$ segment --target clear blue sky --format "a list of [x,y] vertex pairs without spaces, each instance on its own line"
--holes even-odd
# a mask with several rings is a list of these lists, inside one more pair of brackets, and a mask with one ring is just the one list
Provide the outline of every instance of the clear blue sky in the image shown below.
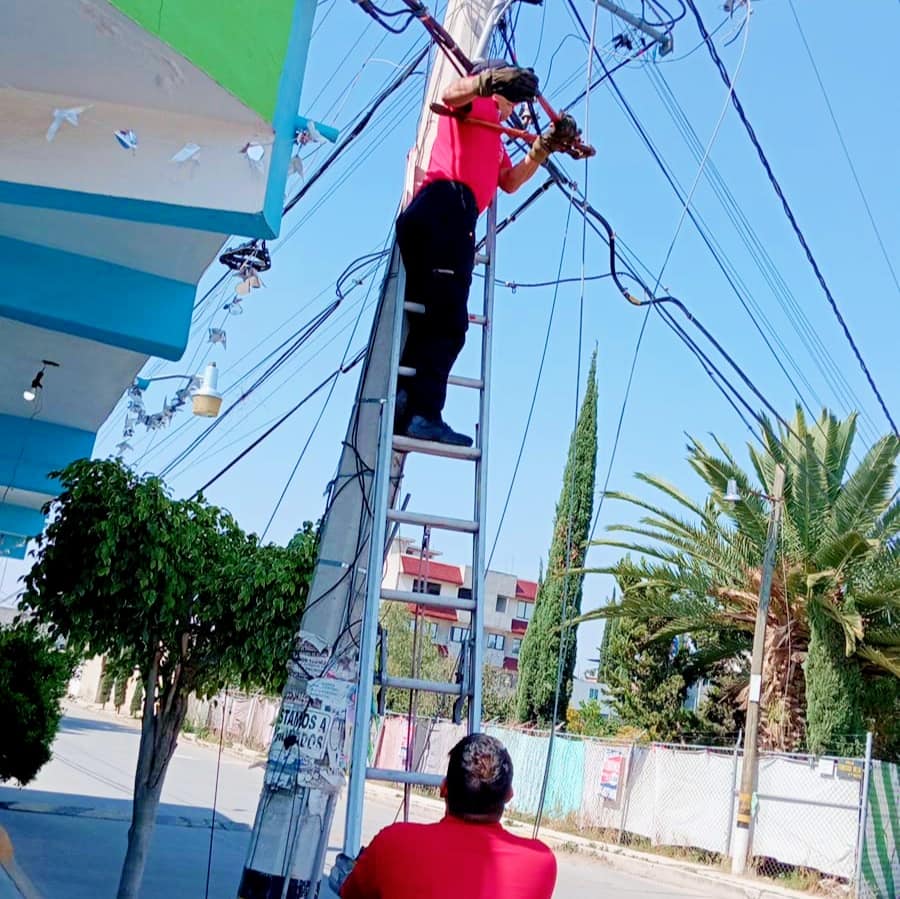
[[[896,353],[900,309],[897,288],[879,249],[786,0],[756,2],[737,91],[894,417],[900,416]],[[236,383],[243,372],[331,299],[335,279],[351,260],[384,245],[397,207],[406,153],[414,137],[424,78],[416,77],[393,98],[358,141],[287,218],[275,251],[265,287],[244,301],[242,316],[226,316],[223,297],[203,307],[195,334],[181,364],[150,362],[147,369],[159,374],[198,369],[204,358],[218,361],[227,402],[239,393]],[[605,474],[642,312],[627,305],[607,280],[586,284],[580,373],[577,369],[580,284],[561,286],[544,375],[522,465],[492,567],[533,579],[547,549],[574,412],[576,384],[582,387],[591,349],[599,352],[600,440],[598,482]],[[692,206],[706,221],[758,306],[784,341],[783,362],[792,358],[821,400],[839,413],[860,407],[867,441],[888,429],[733,110],[729,108],[710,157],[825,349],[812,358],[705,180],[700,181]],[[793,0],[887,251],[900,267],[900,214],[896,157],[898,98],[891,54],[861,37],[900,32],[900,6],[893,0],[869,0],[864,33],[849,19],[845,4]],[[737,450],[749,439],[748,431],[685,349],[654,315],[643,341],[610,486],[639,492],[634,471],[653,471],[692,491],[700,490],[685,461],[685,436],[714,433]],[[599,154],[586,166],[568,161],[566,167],[636,255],[657,275],[681,215],[681,206],[606,85],[592,94],[588,122],[583,101],[572,109]],[[348,0],[323,0],[310,53],[302,112],[342,127],[364,108],[423,34],[416,23],[401,37],[385,33]],[[365,342],[377,289],[371,278],[354,290],[324,329],[169,476],[174,492],[187,495],[338,365],[357,315],[367,303],[351,346]],[[553,289],[497,289],[488,531],[492,540],[519,446],[546,330]],[[726,90],[705,50],[690,15],[677,25],[672,57],[632,63],[615,76],[623,93],[683,186],[692,184],[698,167],[654,87],[654,69],[666,82],[705,146],[722,111]],[[791,415],[796,396],[689,222],[684,224],[662,280],[715,334],[785,416]],[[208,491],[211,500],[230,509],[247,530],[262,530],[322,406],[322,393]],[[563,254],[563,276],[578,276],[582,269],[582,226],[574,213],[565,239],[567,204],[552,190],[500,237],[497,276],[521,282],[553,280]],[[536,67],[548,97],[563,106],[584,87],[588,54],[561,2],[521,7],[516,34],[520,58]],[[323,510],[323,490],[335,467],[355,388],[356,373],[340,380],[268,537],[283,542],[304,519],[317,519]],[[471,493],[458,465],[413,459],[406,475],[414,509],[466,516]],[[132,460],[143,470],[160,471],[206,424],[181,412],[168,432],[134,435]],[[734,34],[743,9],[725,23],[720,2],[698,2],[728,67],[734,71],[745,36]],[[460,430],[473,428],[475,403],[453,391],[446,418]],[[583,270],[589,275],[607,272],[606,248],[588,232]],[[121,438],[122,406],[100,434],[96,452],[106,456]],[[585,582],[585,609],[601,605],[609,594],[610,582],[595,576]],[[589,625],[579,634],[579,665],[595,654],[600,628]],[[607,54],[611,35],[622,29],[600,11],[596,42]],[[851,396],[838,395],[820,370],[830,363],[847,379]],[[206,344],[206,327],[225,322],[228,350]],[[476,374],[475,331],[456,371]],[[600,530],[630,513],[610,502],[601,512]],[[442,543],[446,561],[466,562],[463,545]],[[10,562],[0,593],[9,593],[23,566]],[[307,155],[307,177],[331,149],[327,145]],[[165,383],[147,393],[148,410],[162,406]],[[501,198],[501,216],[526,194]],[[576,0],[588,24],[594,8],[588,0]],[[595,549],[589,562],[611,560]]]

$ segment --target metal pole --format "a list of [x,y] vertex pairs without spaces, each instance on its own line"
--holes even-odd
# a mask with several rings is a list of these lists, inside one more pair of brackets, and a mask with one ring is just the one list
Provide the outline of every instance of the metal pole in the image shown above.
[[660,44],[659,56],[664,56],[673,51],[673,39],[670,32],[662,32],[646,24],[641,18],[637,17],[608,0],[596,0],[597,5],[612,13],[630,24],[637,29],[651,37]]
[[731,850],[732,836],[734,828],[733,824],[734,820],[734,810],[736,795],[736,779],[738,768],[738,762],[743,732],[744,731],[740,730],[734,746],[733,759],[729,790],[729,797],[728,828],[726,836],[726,841],[725,856],[730,855]]
[[868,805],[869,787],[871,775],[872,760],[873,734],[870,730],[866,736],[865,761],[860,800],[859,826],[856,849],[856,859],[854,883],[854,895],[859,899],[862,882],[862,867],[868,816]]
[[732,874],[744,874],[752,841],[753,795],[756,789],[758,773],[758,738],[766,625],[777,551],[779,528],[782,513],[785,470],[783,465],[777,464],[775,470],[771,508],[762,572],[752,652],[749,696],[747,712],[742,771],[732,858]]

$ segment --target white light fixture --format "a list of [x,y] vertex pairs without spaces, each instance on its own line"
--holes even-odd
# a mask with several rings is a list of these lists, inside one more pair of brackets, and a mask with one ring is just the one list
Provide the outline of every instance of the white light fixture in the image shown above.
[[205,417],[216,417],[219,413],[222,402],[222,395],[217,391],[218,371],[214,362],[206,366],[200,387],[192,394],[192,407],[194,415]]
[[727,502],[732,503],[736,503],[740,501],[742,497],[738,490],[736,479],[732,478],[728,478],[726,492],[723,498]]

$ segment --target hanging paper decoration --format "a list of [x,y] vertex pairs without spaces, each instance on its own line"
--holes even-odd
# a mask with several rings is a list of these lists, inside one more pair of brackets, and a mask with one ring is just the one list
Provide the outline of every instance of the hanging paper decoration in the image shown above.
[[128,442],[124,440],[115,446],[117,456],[122,457],[125,452],[129,452],[133,450],[133,448]]
[[89,108],[89,106],[53,109],[52,121],[46,133],[46,140],[51,143],[64,121],[74,126],[78,126],[80,114]]
[[138,145],[138,139],[136,133],[130,129],[121,129],[114,132],[114,135],[119,144],[125,149],[135,151]]
[[181,164],[189,161],[198,162],[197,156],[201,148],[196,143],[190,142],[184,145],[177,153],[172,156],[170,161],[174,163]]
[[302,178],[304,174],[303,162],[299,155],[296,155],[292,157],[289,168],[289,173],[298,175]]
[[223,309],[233,315],[243,314],[243,309],[241,306],[241,298],[236,296],[223,306]]
[[126,414],[124,427],[123,430],[123,438],[131,438],[134,434],[134,427],[136,423],[136,419],[131,417]]
[[225,329],[221,328],[215,328],[211,327],[209,330],[209,342],[212,344],[222,344],[223,349],[227,349],[227,337]]

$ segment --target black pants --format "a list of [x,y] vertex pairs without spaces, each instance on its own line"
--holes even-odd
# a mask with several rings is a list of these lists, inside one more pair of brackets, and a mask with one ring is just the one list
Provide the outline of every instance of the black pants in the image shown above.
[[478,212],[475,196],[466,185],[449,180],[430,183],[419,192],[397,221],[397,237],[406,272],[406,300],[424,304],[425,314],[412,313],[408,316],[409,328],[400,365],[416,368],[416,377],[401,377],[398,386],[408,391],[408,416],[419,414],[428,419],[438,419],[445,404],[448,374],[464,345],[468,322],[467,300],[474,266],[474,235]]

